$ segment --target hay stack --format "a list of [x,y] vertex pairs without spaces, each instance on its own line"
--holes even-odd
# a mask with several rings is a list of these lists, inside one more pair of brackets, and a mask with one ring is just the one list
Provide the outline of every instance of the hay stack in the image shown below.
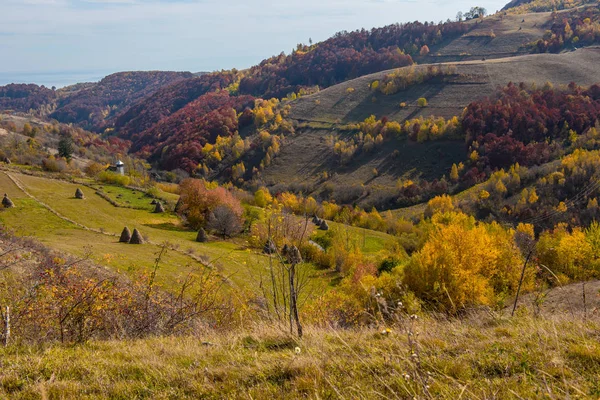
[[165,210],[161,202],[157,202],[155,208],[154,213],[164,213],[165,211]]
[[78,199],[84,199],[84,194],[80,188],[77,188],[75,194],[75,198]]
[[183,204],[181,197],[180,196],[175,206],[174,211],[176,213],[178,213]]
[[201,227],[197,235],[196,241],[202,243],[208,242],[209,239],[207,234],[205,230],[202,228]]
[[321,222],[319,228],[321,230],[328,231],[329,229],[328,223],[324,220],[321,220]]
[[289,247],[288,247],[286,252],[285,255],[287,258],[289,263],[292,264],[298,264],[302,262],[302,259],[301,254],[299,250],[296,246],[291,246]]
[[129,242],[129,244],[143,244],[144,242],[144,240],[142,236],[138,230],[136,229],[134,229],[133,233]]
[[14,203],[8,198],[7,194],[4,194],[4,196],[2,200],[2,205],[6,208],[10,208],[14,207]]
[[121,243],[129,243],[132,237],[132,235],[128,227],[125,227],[122,232],[119,241]]
[[263,252],[266,254],[273,254],[277,252],[277,248],[273,241],[270,238],[265,244],[263,248]]

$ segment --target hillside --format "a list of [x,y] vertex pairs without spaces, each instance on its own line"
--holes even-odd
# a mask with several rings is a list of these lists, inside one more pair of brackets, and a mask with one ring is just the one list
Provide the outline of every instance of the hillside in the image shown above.
[[[150,268],[162,244],[168,242],[171,250],[164,258],[164,265],[158,279],[163,286],[170,287],[197,263],[212,265],[235,286],[245,289],[255,289],[259,282],[255,271],[264,267],[268,259],[259,253],[252,253],[240,243],[219,241],[207,244],[195,242],[196,233],[181,225],[179,219],[173,215],[156,215],[151,212],[150,200],[142,192],[134,191],[133,198],[145,200],[145,210],[116,207],[94,192],[100,189],[82,187],[86,197],[85,204],[78,204],[73,194],[79,185],[56,180],[0,171],[0,186],[18,206],[0,214],[0,222],[22,236],[31,236],[51,247],[79,257],[90,251],[94,261],[120,273],[139,273]],[[138,227],[149,242],[143,250],[118,243],[117,238],[124,226]],[[124,194],[133,191],[101,186],[105,190]],[[315,284],[324,284],[324,280],[316,279]],[[324,274],[315,270],[315,277]]]
[[102,131],[108,126],[112,126],[112,121],[115,116],[131,106],[137,101],[149,96],[160,88],[193,76],[190,72],[135,71],[133,72],[121,72],[110,75],[95,83],[78,84],[57,90],[53,90],[35,85],[8,85],[0,88],[0,110],[7,110],[26,113],[32,111],[41,116],[53,118],[64,123],[74,123],[86,129],[97,131]]
[[[430,26],[411,24],[340,34],[325,42],[300,49],[290,56],[274,57],[247,71],[234,71],[203,76],[203,80],[187,81],[168,87],[117,118],[116,130],[123,137],[134,140],[133,150],[140,156],[149,157],[159,168],[180,169],[223,181],[231,179],[233,166],[244,162],[243,181],[253,180],[277,189],[294,188],[316,194],[332,191],[322,185],[322,175],[336,176],[327,184],[345,187],[366,184],[366,191],[353,199],[366,206],[383,204],[366,192],[385,190],[392,193],[398,179],[424,178],[428,180],[440,180],[454,163],[460,162],[459,143],[436,144],[432,153],[428,145],[412,146],[401,140],[386,147],[386,151],[378,152],[353,160],[352,166],[339,166],[326,137],[351,138],[353,125],[373,115],[378,119],[402,121],[433,116],[449,119],[461,116],[464,108],[471,103],[495,94],[498,88],[511,82],[544,85],[547,81],[558,86],[573,82],[584,87],[598,82],[598,48],[593,46],[579,49],[562,33],[569,22],[581,36],[580,45],[595,43],[596,37],[588,35],[584,17],[592,16],[590,27],[598,22],[593,5],[555,12],[516,14],[510,10],[486,18],[442,25],[449,32],[430,42],[425,53],[404,50],[420,65],[362,75],[367,71],[348,71],[338,62],[337,66],[344,75],[329,78],[335,69],[322,70],[325,81],[314,80],[311,70],[304,64],[312,57],[321,57],[329,47],[349,46],[355,50],[368,43],[380,46],[405,43],[404,32],[429,31]],[[217,167],[212,159],[203,154],[199,146],[214,145],[217,136],[206,133],[205,122],[209,117],[199,104],[210,103],[207,92],[219,86],[235,96],[250,93],[255,96],[269,96],[279,87],[293,82],[291,74],[302,68],[309,69],[293,91],[278,108],[286,121],[285,127],[256,124],[257,107],[249,103],[237,122],[221,113],[212,124],[214,133],[221,127],[224,137],[235,135],[235,124],[243,140],[251,142],[245,156],[228,157]],[[429,79],[390,94],[371,89],[371,84],[387,81],[390,75],[429,70],[432,64],[437,69],[452,69],[451,73]],[[270,153],[267,168],[262,167],[268,148],[258,138],[258,132],[280,129],[287,136],[276,157]],[[167,142],[178,144],[176,157],[164,157]],[[411,162],[399,164],[391,158],[391,154]],[[250,112],[255,119],[255,127],[247,127]],[[427,108],[417,105],[419,98],[427,99]],[[323,68],[335,61],[326,57]],[[557,54],[531,54],[550,50]],[[431,158],[424,154],[448,154]],[[186,129],[178,120],[188,120]],[[290,122],[296,134],[291,136]],[[276,95],[281,98],[288,88]],[[557,32],[549,38],[547,31]],[[371,68],[382,70],[383,64]],[[319,91],[309,85],[320,85]],[[185,137],[194,137],[193,144]],[[361,77],[348,80],[358,73]],[[192,136],[189,127],[197,131]]]
[[101,131],[107,126],[111,125],[110,121],[118,114],[132,105],[137,101],[150,95],[162,87],[169,85],[186,78],[191,78],[192,74],[188,72],[169,72],[153,71],[151,72],[121,72],[107,76],[99,82],[65,97],[60,100],[56,110],[49,116],[65,123],[77,123],[84,128],[97,131]]
[[[384,117],[401,122],[420,117],[426,118],[432,115],[449,119],[455,116],[461,116],[465,107],[475,100],[494,95],[498,87],[510,82],[523,82],[536,84],[541,87],[548,81],[556,85],[566,85],[573,81],[585,87],[600,81],[600,71],[596,67],[600,61],[600,47],[591,47],[557,55],[540,54],[490,60],[453,63],[456,67],[456,74],[441,82],[419,84],[393,95],[386,95],[369,89],[373,81],[382,80],[390,71],[369,75],[335,86],[309,96],[305,96],[291,103],[290,117],[298,124],[295,136],[289,139],[272,165],[263,171],[262,177],[266,183],[272,185],[278,182],[285,182],[291,187],[304,187],[317,192],[326,185],[355,186],[365,183],[367,195],[361,195],[361,202],[372,205],[382,191],[395,191],[397,180],[419,177],[432,180],[448,174],[453,163],[458,163],[466,158],[464,141],[438,141],[430,143],[412,143],[402,139],[393,139],[382,150],[356,158],[350,166],[340,166],[335,157],[331,146],[325,139],[328,134],[347,136],[335,126],[361,122],[373,114],[379,119]],[[418,107],[417,100],[422,97],[427,98],[428,107]],[[325,170],[332,178],[325,183],[321,182],[320,176]],[[373,168],[379,172],[378,176],[373,176]],[[403,108],[399,107],[402,101],[408,105]]]
[[[600,60],[600,47],[590,47],[556,55],[544,54],[527,55],[482,61],[455,62],[442,64],[456,66],[456,73],[441,82],[419,84],[393,95],[386,96],[369,88],[372,81],[381,80],[392,71],[383,71],[343,83],[309,96],[305,96],[293,102],[290,117],[299,121],[334,122],[348,123],[359,122],[372,115],[379,118],[386,116],[390,119],[401,121],[421,116],[426,117],[433,115],[448,118],[461,115],[462,111],[469,103],[494,94],[498,86],[504,86],[510,82],[519,83],[534,83],[541,87],[547,82],[557,85],[566,85],[572,82],[582,86],[588,86],[600,81],[600,71],[595,67]],[[419,97],[426,97],[429,106],[423,108],[416,105]],[[398,106],[402,101],[408,104],[403,110]],[[351,94],[347,93],[349,88],[355,89]]]
[[[413,22],[339,33],[321,43],[298,44],[291,53],[275,55],[248,69],[200,73],[151,71],[114,73],[97,83],[84,83],[57,90],[35,85],[0,86],[0,399],[583,399],[600,397],[600,3],[596,0],[513,0],[501,11],[488,17],[480,6],[443,23]],[[81,7],[88,16],[110,16],[101,3]],[[143,3],[110,5],[106,10],[144,9]],[[242,24],[225,27],[244,36]],[[161,23],[160,39],[173,39]],[[269,40],[269,35],[236,40]]]

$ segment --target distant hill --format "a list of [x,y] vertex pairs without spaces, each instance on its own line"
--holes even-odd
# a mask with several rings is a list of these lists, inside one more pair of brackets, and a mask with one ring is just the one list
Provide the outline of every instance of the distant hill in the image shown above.
[[531,3],[535,0],[513,0],[503,7],[501,11],[505,11],[519,6],[523,4],[526,4]]
[[[254,100],[253,96],[231,96],[225,91],[220,93],[210,93],[197,99],[171,115],[162,119],[150,128],[130,137],[133,142],[131,151],[140,153],[163,169],[190,168],[195,168],[194,160],[198,159],[202,151],[202,147],[208,143],[215,143],[217,136],[227,137],[235,134],[240,127],[237,115],[246,109],[253,106]],[[162,134],[166,131],[170,134]]]
[[121,72],[107,76],[99,82],[62,98],[59,102],[57,110],[49,116],[65,123],[75,123],[84,128],[97,131],[103,130],[114,116],[139,100],[153,93],[162,87],[193,76],[190,72],[168,72],[156,71],[138,72]]
[[[326,139],[329,134],[341,138],[349,136],[338,128],[363,121],[371,115],[401,122],[433,116],[449,119],[455,116],[460,117],[468,105],[477,100],[496,96],[497,88],[510,82],[535,84],[542,88],[548,81],[559,87],[564,87],[573,81],[585,87],[600,82],[600,69],[596,68],[600,60],[600,47],[592,47],[558,55],[545,54],[531,55],[486,61],[475,61],[456,63],[456,74],[443,81],[426,82],[389,96],[374,91],[369,87],[372,82],[383,79],[390,71],[369,75],[332,87],[310,96],[303,97],[291,103],[290,117],[297,123],[296,135],[288,140],[273,163],[263,171],[261,177],[270,186],[297,188],[317,193],[334,186],[339,190],[356,191],[362,205],[380,204],[380,198],[396,193],[398,180],[440,180],[444,175],[448,177],[452,164],[467,159],[467,147],[464,140],[445,140],[420,143],[394,139],[375,152],[360,155],[348,165],[340,165],[331,145]],[[422,97],[428,100],[428,107],[419,107],[417,100]],[[322,180],[323,172],[329,173],[330,179]],[[406,107],[399,107],[400,103],[407,103]]]
[[129,138],[150,128],[164,118],[169,116],[206,93],[215,91],[228,86],[234,82],[234,78],[233,74],[217,73],[219,74],[206,74],[201,76],[183,80],[171,85],[166,86],[160,89],[151,95],[141,100],[118,116],[115,120],[114,125],[115,130],[123,137]]
[[24,112],[29,112],[32,110],[38,112],[42,111],[47,114],[55,107],[55,103],[58,97],[56,92],[44,86],[40,86],[33,84],[10,84],[5,86],[0,86],[0,111],[5,110]]

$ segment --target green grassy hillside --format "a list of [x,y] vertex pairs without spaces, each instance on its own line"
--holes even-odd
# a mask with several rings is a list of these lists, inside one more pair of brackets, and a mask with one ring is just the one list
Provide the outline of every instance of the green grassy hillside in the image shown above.
[[[95,261],[118,272],[132,273],[147,270],[153,265],[156,255],[165,242],[171,249],[161,263],[160,281],[167,285],[172,284],[200,261],[211,268],[215,268],[236,287],[256,289],[260,279],[260,273],[268,264],[268,257],[250,248],[243,237],[232,240],[222,240],[214,236],[209,243],[196,243],[196,232],[187,229],[176,215],[170,213],[154,214],[148,197],[141,191],[112,186],[102,186],[105,192],[130,206],[137,206],[143,209],[115,207],[88,187],[55,179],[26,175],[14,172],[0,171],[0,191],[7,193],[17,207],[0,212],[0,222],[20,236],[30,236],[53,248],[81,257],[89,252]],[[392,237],[383,233],[356,228],[348,227],[355,235],[363,240],[363,252],[375,254],[388,247],[396,240]],[[118,243],[118,235],[125,226],[138,229],[147,240],[147,244],[139,246]],[[330,278],[329,271],[313,269],[310,273],[316,288],[326,286]],[[85,200],[74,199],[74,192],[79,186],[85,194]],[[29,197],[15,182],[33,197]],[[49,207],[59,215],[50,211],[45,205]]]
[[[197,264],[197,257],[218,269],[222,275],[229,278],[234,284],[253,287],[257,282],[253,272],[265,266],[267,258],[251,250],[242,242],[228,242],[215,240],[205,244],[195,242],[196,232],[190,231],[181,225],[179,218],[171,214],[154,214],[148,211],[115,207],[94,193],[91,189],[62,181],[13,173],[9,174],[37,200],[29,198],[2,172],[0,176],[0,186],[16,204],[15,208],[0,213],[0,221],[21,236],[33,236],[49,246],[76,255],[82,255],[88,250],[92,252],[95,261],[120,271],[133,271],[150,268],[162,244],[166,242],[176,250],[169,251],[163,262],[161,277],[167,283],[188,272],[188,265]],[[137,246],[118,243],[118,236],[124,226],[139,229],[143,236],[147,238],[148,244]],[[61,219],[42,206],[41,202],[48,205],[62,216],[88,228],[87,230]],[[82,188],[86,198],[82,200],[74,199],[76,187]]]

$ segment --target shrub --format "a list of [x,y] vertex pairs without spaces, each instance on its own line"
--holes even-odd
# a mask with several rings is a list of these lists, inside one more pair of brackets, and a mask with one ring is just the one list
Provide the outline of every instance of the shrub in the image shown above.
[[426,98],[420,97],[417,102],[419,107],[423,108],[426,107],[427,107],[428,103]]
[[105,183],[118,185],[125,186],[129,185],[131,180],[128,176],[124,176],[110,171],[104,171],[98,174],[97,179],[101,182]]
[[42,161],[42,167],[44,171],[51,172],[62,172],[66,170],[67,166],[65,161],[61,159],[56,159],[52,156],[48,158],[43,160]]
[[92,161],[90,161],[86,166],[83,171],[89,176],[94,177],[101,173],[101,172],[106,170],[105,166],[99,163]]
[[400,265],[400,260],[397,259],[393,257],[388,257],[381,262],[377,269],[379,275],[385,272],[390,272],[399,265]]
[[[440,310],[456,313],[467,308],[484,304],[493,306],[506,297],[515,293],[520,278],[523,261],[519,250],[513,240],[513,231],[504,229],[496,223],[488,224],[478,223],[472,218],[460,213],[435,214],[432,219],[433,229],[423,248],[414,254],[404,271],[406,284],[417,296]],[[525,276],[523,289],[531,289],[533,281],[533,273],[530,269]]]
[[425,210],[424,213],[425,218],[430,218],[436,213],[444,213],[448,212],[453,211],[455,207],[452,198],[448,195],[442,195],[434,198],[429,201]]
[[240,232],[242,227],[241,214],[238,214],[231,206],[222,204],[217,206],[210,214],[207,224],[208,228],[217,232],[224,237],[230,237]]
[[[222,205],[227,206],[240,222],[243,211],[240,201],[232,195],[232,193],[221,187],[217,187],[212,189],[207,189],[207,184],[203,181],[195,179],[185,179],[180,186],[180,197],[179,206],[177,210],[179,214],[186,218],[188,225],[194,229],[198,229],[205,226],[208,221],[210,215],[218,206]],[[221,210],[220,213],[225,213]]]

